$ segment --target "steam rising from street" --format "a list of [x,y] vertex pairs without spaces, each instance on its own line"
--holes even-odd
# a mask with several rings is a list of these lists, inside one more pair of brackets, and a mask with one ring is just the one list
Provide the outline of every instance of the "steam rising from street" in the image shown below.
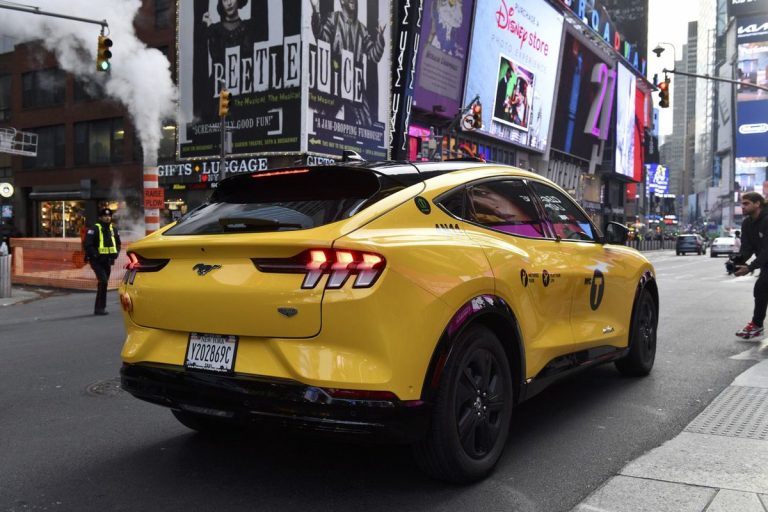
[[[101,83],[107,95],[125,105],[131,115],[143,148],[145,162],[156,161],[161,136],[163,119],[175,119],[175,103],[178,91],[172,80],[169,60],[158,50],[148,47],[136,37],[133,24],[141,4],[141,0],[69,0],[65,2],[54,0],[39,0],[33,5],[42,11],[97,20],[106,20],[109,26],[107,34],[113,41],[110,73],[96,72],[96,58],[97,38],[101,29],[99,25],[0,8],[0,33],[16,38],[18,43],[42,39],[43,46],[55,54],[61,68],[84,80]],[[154,16],[143,17],[141,23],[154,24]]]

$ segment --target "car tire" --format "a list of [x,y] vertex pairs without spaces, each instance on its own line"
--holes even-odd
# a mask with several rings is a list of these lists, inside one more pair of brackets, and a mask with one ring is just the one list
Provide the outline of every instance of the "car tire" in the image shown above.
[[654,365],[656,350],[656,340],[658,321],[658,314],[654,299],[647,290],[643,289],[637,299],[634,310],[629,342],[629,350],[626,356],[615,362],[615,366],[622,375],[629,377],[636,377],[648,375]]
[[717,257],[718,256],[717,254],[712,252],[711,250],[710,252],[710,257],[713,258]]
[[451,358],[443,370],[433,411],[429,431],[425,438],[414,446],[414,459],[424,472],[437,479],[455,483],[468,483],[480,480],[490,473],[503,452],[509,432],[510,421],[514,403],[514,391],[510,364],[505,351],[496,335],[489,329],[479,324],[468,328],[457,341],[455,357]]
[[172,409],[171,412],[178,421],[185,426],[199,433],[207,435],[213,435],[220,434],[224,432],[234,432],[237,428],[225,420],[215,418],[203,415],[180,410]]
[[676,251],[676,255],[679,256],[681,255],[681,252],[680,251]]

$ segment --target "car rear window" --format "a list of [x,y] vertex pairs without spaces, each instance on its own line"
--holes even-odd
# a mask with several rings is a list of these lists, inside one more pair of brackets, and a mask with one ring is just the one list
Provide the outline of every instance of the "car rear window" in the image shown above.
[[165,235],[185,235],[283,231],[313,228],[348,218],[365,208],[405,186],[371,170],[359,168],[321,167],[277,170],[241,175],[222,182],[212,194],[208,202],[181,218],[176,225],[165,231]]

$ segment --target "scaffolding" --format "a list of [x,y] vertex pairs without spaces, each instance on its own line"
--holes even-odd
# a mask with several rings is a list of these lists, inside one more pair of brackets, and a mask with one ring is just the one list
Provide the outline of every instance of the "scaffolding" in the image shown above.
[[14,128],[4,127],[0,127],[0,153],[4,153],[32,157],[37,157],[37,151],[38,135],[34,133],[18,131]]

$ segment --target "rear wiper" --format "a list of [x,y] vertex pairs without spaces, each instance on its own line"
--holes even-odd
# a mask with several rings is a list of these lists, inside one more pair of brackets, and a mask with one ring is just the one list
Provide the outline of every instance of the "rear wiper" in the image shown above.
[[224,228],[228,230],[266,230],[278,228],[288,228],[301,229],[303,226],[297,223],[288,223],[273,219],[246,217],[231,217],[227,218],[220,218],[218,222]]

